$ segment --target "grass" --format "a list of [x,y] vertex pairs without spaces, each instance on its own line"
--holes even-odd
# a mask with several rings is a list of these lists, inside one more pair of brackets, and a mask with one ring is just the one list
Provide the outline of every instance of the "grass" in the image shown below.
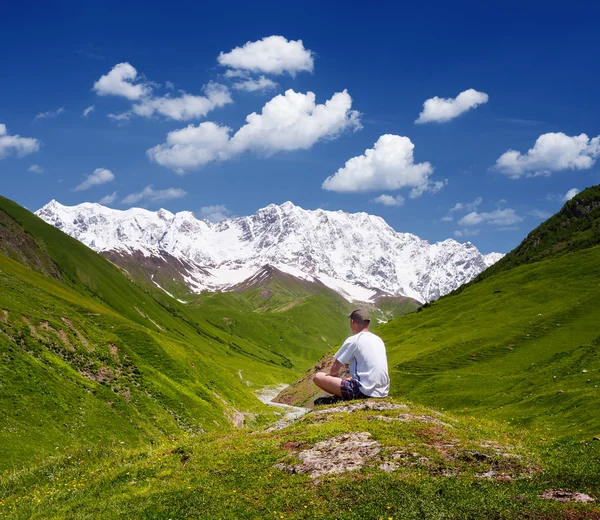
[[228,432],[242,415],[248,424],[260,424],[272,416],[271,410],[258,401],[253,392],[263,386],[296,380],[319,356],[342,338],[343,317],[333,318],[342,303],[323,294],[303,294],[287,311],[248,313],[248,298],[216,294],[195,305],[183,305],[160,291],[136,285],[110,262],[10,201],[0,198],[0,231],[3,237],[0,261],[0,442],[4,449],[0,459],[0,469],[9,469],[31,461],[41,463],[57,451],[102,443],[123,443],[126,447],[148,446],[184,432]]
[[444,298],[420,310],[397,319],[380,328],[379,332],[387,346],[392,381],[391,393],[436,407],[494,418],[546,431],[553,437],[572,436],[582,438],[600,434],[600,415],[596,413],[600,390],[600,295],[600,247],[596,246],[553,259],[522,266],[498,274],[465,288],[460,294]]
[[[454,519],[483,518],[600,518],[600,509],[594,504],[563,504],[538,498],[545,489],[569,489],[594,495],[600,487],[600,443],[559,442],[539,444],[540,439],[519,428],[450,414],[438,415],[435,411],[409,403],[401,414],[424,418],[408,422],[394,420],[399,411],[359,411],[318,416],[314,413],[280,431],[233,432],[224,436],[187,436],[149,448],[132,450],[119,447],[98,447],[88,450],[73,450],[57,455],[45,464],[0,476],[0,512],[13,518],[146,518],[295,518],[394,518]],[[291,474],[274,465],[299,463],[298,455],[316,444],[352,432],[369,432],[381,447],[377,456],[358,470],[313,478],[307,473]],[[393,472],[380,470],[381,461],[391,460],[396,452],[410,453]],[[477,476],[495,467],[504,477],[484,478]],[[424,421],[437,417],[444,425]]]

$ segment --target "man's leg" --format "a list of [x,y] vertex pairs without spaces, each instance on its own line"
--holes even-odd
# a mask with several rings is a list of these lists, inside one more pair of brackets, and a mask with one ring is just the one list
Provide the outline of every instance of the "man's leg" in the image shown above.
[[341,378],[333,376],[324,372],[317,372],[313,378],[314,383],[320,388],[328,393],[333,394],[341,398],[342,396],[341,387],[340,387],[342,380]]

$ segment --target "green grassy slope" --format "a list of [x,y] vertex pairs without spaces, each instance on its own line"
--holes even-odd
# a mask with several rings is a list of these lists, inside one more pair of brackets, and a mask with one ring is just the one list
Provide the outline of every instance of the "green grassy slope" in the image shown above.
[[[82,444],[124,442],[127,446],[156,442],[169,435],[229,430],[233,422],[239,423],[244,412],[246,421],[259,421],[271,412],[255,398],[254,391],[262,386],[295,380],[313,361],[312,356],[327,350],[327,341],[334,341],[335,331],[328,338],[304,333],[281,337],[293,318],[269,320],[265,314],[260,327],[245,335],[243,328],[257,327],[253,322],[231,324],[222,310],[185,306],[160,291],[136,286],[121,271],[105,259],[5,198],[0,200],[2,220],[0,254],[0,443],[3,447],[0,466],[4,468]],[[301,304],[296,307],[296,319],[312,319],[328,301],[312,305],[307,315]]]
[[[599,520],[600,508],[597,503],[560,503],[539,498],[546,490],[559,489],[587,493],[597,500],[600,487],[600,442],[553,442],[511,426],[445,414],[411,404],[394,402],[377,403],[390,409],[361,409],[349,413],[320,410],[279,431],[233,432],[229,435],[183,438],[139,450],[116,449],[70,450],[47,461],[43,465],[0,476],[0,515],[17,519],[148,519],[185,518],[230,519],[450,519],[508,519]],[[313,470],[332,469],[332,473],[317,476]]]
[[600,415],[597,410],[600,397],[600,253],[600,245],[569,254],[502,272],[467,287],[458,295],[443,298],[426,308],[390,322],[378,331],[386,342],[391,370],[393,395],[401,395],[433,406],[516,422],[535,428],[548,428],[553,434],[562,436],[600,434]]
[[521,244],[498,262],[485,271],[470,284],[475,283],[496,273],[508,270],[523,264],[528,264],[546,259],[556,258],[564,254],[595,246],[600,244],[600,186],[593,186],[584,190],[566,203],[560,211],[528,234]]

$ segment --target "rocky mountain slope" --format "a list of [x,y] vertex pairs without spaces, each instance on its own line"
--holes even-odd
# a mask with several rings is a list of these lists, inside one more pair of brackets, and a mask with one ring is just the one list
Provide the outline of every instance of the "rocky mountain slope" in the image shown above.
[[349,214],[341,211],[305,210],[289,202],[279,206],[273,204],[259,210],[252,216],[226,219],[217,224],[198,219],[190,212],[172,213],[163,209],[153,212],[137,208],[121,211],[90,203],[68,207],[52,201],[37,212],[38,216],[129,270],[142,270],[159,288],[176,293],[183,287],[193,292],[227,290],[251,278],[267,264],[301,279],[326,285],[352,301],[373,301],[382,296],[407,296],[423,302],[434,300],[472,279],[503,256],[497,253],[482,255],[472,243],[461,244],[451,239],[433,245],[412,234],[395,232],[382,218],[364,213]]

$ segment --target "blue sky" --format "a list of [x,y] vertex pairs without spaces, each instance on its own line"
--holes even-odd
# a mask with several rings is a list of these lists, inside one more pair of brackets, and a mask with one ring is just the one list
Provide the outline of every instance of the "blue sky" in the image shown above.
[[0,22],[2,93],[0,97],[0,173],[3,194],[34,211],[53,198],[66,205],[112,199],[107,205],[121,209],[133,206],[193,211],[199,216],[247,215],[266,205],[290,200],[303,208],[369,212],[381,216],[398,231],[414,233],[432,242],[452,238],[471,241],[483,252],[509,252],[541,221],[561,208],[567,194],[600,183],[600,107],[598,101],[597,30],[600,8],[596,2],[581,2],[567,7],[521,1],[492,4],[463,2],[458,9],[445,2],[414,5],[386,2],[340,6],[321,2],[240,4],[75,2],[42,5],[26,2],[6,4]]

